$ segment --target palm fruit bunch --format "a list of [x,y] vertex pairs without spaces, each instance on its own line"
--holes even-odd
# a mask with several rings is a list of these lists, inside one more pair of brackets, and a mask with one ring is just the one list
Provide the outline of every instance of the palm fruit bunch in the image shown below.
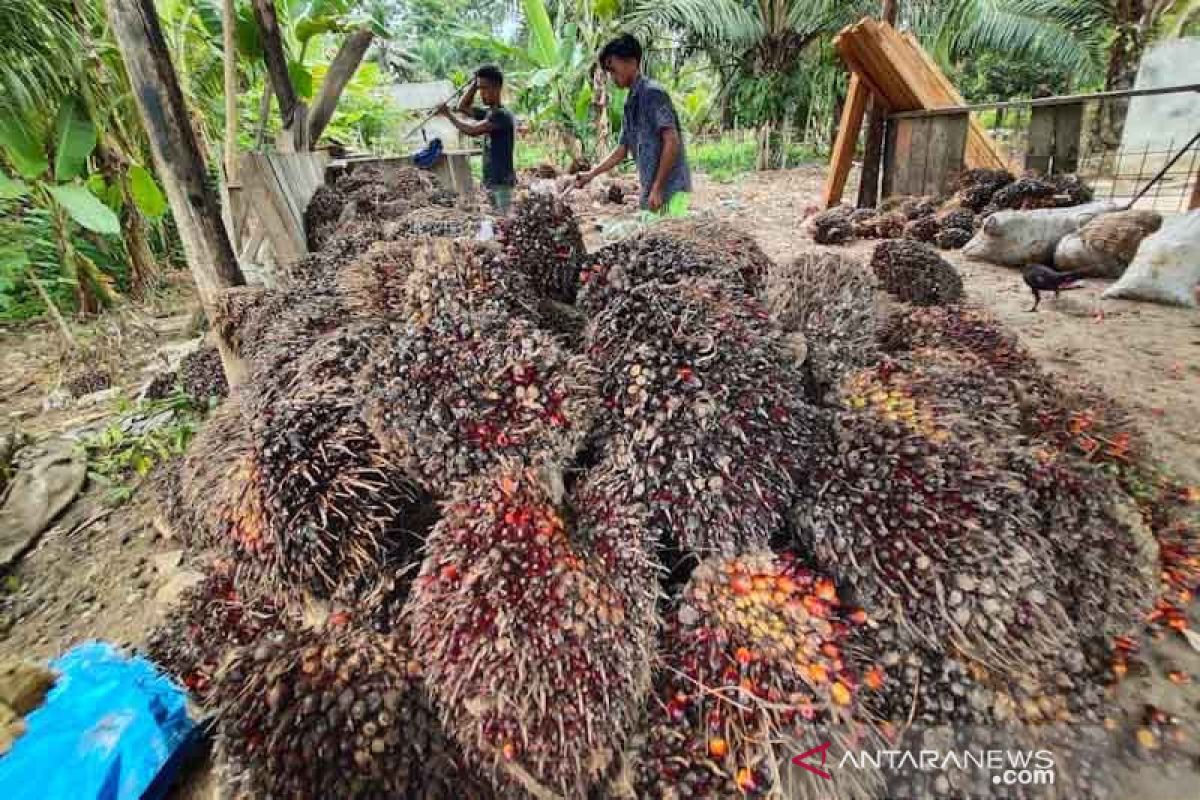
[[785,330],[802,332],[808,344],[808,357],[805,363],[823,396],[828,387],[836,385],[846,373],[864,366],[876,359],[874,297],[874,283],[871,272],[859,260],[834,253],[802,253],[790,264],[773,266],[767,280],[766,295],[767,308],[774,322]]
[[[526,276],[507,267],[494,243],[444,239],[413,240],[381,252],[384,259],[396,258],[391,267],[396,280],[368,260],[359,279],[358,297],[361,304],[363,295],[378,291],[388,295],[399,319],[424,325],[435,319],[452,319],[468,313],[482,313],[536,319],[537,295]],[[354,289],[353,280],[347,278],[341,281],[342,288]],[[359,265],[346,267],[353,272]],[[405,263],[410,258],[411,267]]]
[[151,633],[146,648],[148,656],[167,673],[178,679],[202,705],[206,702],[222,658],[231,648],[252,645],[278,627],[283,610],[266,598],[247,599],[237,591],[232,564],[218,562],[201,582],[185,591],[179,604],[173,607],[162,624]]
[[974,231],[977,216],[967,208],[949,208],[937,213],[935,217],[941,230],[956,229]]
[[1060,174],[1046,177],[1046,181],[1052,184],[1056,188],[1055,204],[1060,207],[1073,206],[1091,202],[1094,196],[1094,191],[1076,174]]
[[428,498],[381,448],[361,418],[361,402],[368,389],[362,381],[367,365],[377,363],[393,332],[379,322],[344,327],[319,341],[286,369],[253,388],[259,398],[250,417],[251,454],[247,487],[262,510],[261,531],[246,532],[241,539],[227,537],[227,545],[234,554],[255,557],[264,570],[262,581],[284,592],[307,591],[325,599],[348,587],[386,581],[411,561],[428,515]]
[[573,304],[578,286],[580,261],[586,251],[578,222],[570,206],[557,197],[546,193],[530,192],[516,201],[510,214],[499,222],[498,239],[503,249],[503,256],[509,268],[527,276],[540,294],[564,303]]
[[803,401],[802,389],[782,351],[779,331],[771,326],[762,305],[725,283],[709,279],[693,279],[674,284],[646,283],[613,299],[592,321],[586,334],[586,354],[603,370],[601,393],[605,410],[599,430],[611,435],[606,462],[607,480],[628,490],[633,500],[649,501],[657,529],[687,552],[727,552],[746,547],[765,547],[769,537],[781,524],[791,495],[793,477],[805,458],[806,442],[819,419]]
[[1026,210],[1042,208],[1050,208],[1056,205],[1055,196],[1057,189],[1054,183],[1032,176],[1023,176],[997,190],[992,196],[988,204],[980,213],[985,216],[998,210],[1015,209]]
[[937,210],[938,205],[935,198],[928,196],[921,197],[902,197],[895,205],[895,210],[902,212],[907,220],[913,220],[933,215]]
[[878,796],[879,776],[869,770],[833,770],[830,782],[791,764],[790,758],[824,741],[835,741],[839,753],[850,743],[867,750],[874,737],[859,721],[862,682],[874,685],[883,675],[877,665],[861,675],[844,651],[853,630],[865,622],[865,612],[842,604],[832,580],[813,572],[791,555],[754,550],[740,555],[702,560],[682,592],[665,634],[664,668],[658,674],[647,710],[647,728],[633,760],[638,797],[736,798],[741,797],[845,798]]
[[994,194],[1002,188],[1014,182],[1015,178],[1010,172],[1000,169],[977,168],[968,170],[961,174],[955,183],[956,192],[952,202],[977,213],[982,211],[991,201]]
[[[936,441],[868,410],[848,410],[840,415],[836,429],[810,449],[811,466],[793,515],[800,546],[814,553],[820,565],[835,569],[870,615],[933,647],[958,650],[1004,671],[1015,671],[1020,664],[1050,659],[1061,650],[1061,639],[1071,631],[1045,569],[1046,543],[1027,532],[1036,530],[1035,516],[1020,486],[1007,474],[978,459],[970,449],[951,439]],[[859,398],[846,398],[852,409]]]
[[907,225],[908,221],[904,214],[899,211],[880,213],[875,219],[872,231],[873,238],[886,239],[894,239],[902,236]]
[[812,238],[817,244],[843,244],[854,237],[852,217],[855,209],[847,205],[840,205],[818,213],[811,218]]
[[420,666],[403,636],[382,636],[332,624],[320,630],[304,629],[292,624],[282,624],[258,640],[230,650],[212,685],[211,700],[219,710],[218,745],[248,797],[311,798],[317,786],[322,798],[373,798],[418,796],[434,798],[489,797],[488,790],[470,775],[461,754],[443,734],[421,686]]
[[112,374],[106,366],[84,365],[67,375],[63,383],[64,388],[71,396],[76,398],[108,389],[112,384]]
[[[706,266],[705,274],[710,276],[727,275],[754,294],[761,290],[773,263],[752,236],[721,220],[696,216],[685,218],[663,220],[654,224],[645,234],[647,238],[668,238],[690,246]],[[664,279],[657,272],[649,275],[648,279]]]
[[963,298],[963,282],[955,268],[939,256],[936,250],[926,244],[908,239],[899,239],[882,242],[876,246],[871,259],[871,266],[881,287],[901,300],[916,305],[941,305],[958,303]]
[[379,241],[358,259],[341,262],[334,279],[335,285],[345,307],[356,316],[392,319],[406,319],[412,309],[408,301],[407,283],[413,269],[414,252],[425,243],[418,240],[403,239],[398,241]]
[[626,190],[624,184],[618,181],[610,181],[607,186],[604,192],[604,197],[605,201],[611,204],[623,204],[625,199]]
[[321,249],[330,235],[337,229],[344,207],[346,199],[343,192],[332,185],[322,184],[312,196],[305,211],[304,221],[309,251],[316,251]]
[[667,285],[693,278],[717,279],[748,294],[757,294],[763,287],[772,262],[753,240],[722,222],[701,220],[669,220],[654,225],[638,236],[609,245],[588,256],[580,275],[582,287],[577,303],[589,316],[598,313],[617,293],[632,290],[650,282]]
[[531,172],[533,176],[539,179],[547,179],[551,180],[559,177],[559,171],[554,165],[547,162],[543,162],[532,169]]
[[388,233],[389,227],[387,223],[379,221],[353,220],[340,225],[326,240],[322,249],[306,256],[287,268],[287,289],[306,293],[328,290],[339,266],[347,261],[356,259],[380,240],[392,238]]
[[[1032,425],[1021,402],[1017,385],[1000,377],[979,354],[949,348],[915,348],[903,361],[889,360],[849,377],[842,386],[843,396],[851,407],[869,409],[883,420],[899,423],[918,434],[936,441],[951,439],[967,445],[982,460],[1019,478],[1039,521],[1034,530],[1039,533],[1059,567],[1055,570],[1056,596],[1082,631],[1110,638],[1123,632],[1146,612],[1153,595],[1152,555],[1146,549],[1149,534],[1140,534],[1136,514],[1124,513],[1117,499],[1121,490],[1102,472],[1084,460],[1070,459],[1048,447],[1027,444]],[[1042,394],[1043,402],[1051,402],[1050,394]]]
[[571,457],[589,429],[595,406],[594,372],[585,358],[565,352],[551,336],[526,321],[498,315],[475,314],[452,318],[440,315],[425,326],[405,326],[375,359],[365,414],[373,433],[399,465],[435,495],[446,496],[453,483],[495,468],[503,459],[518,458],[530,463],[558,463]]
[[560,504],[561,479],[510,463],[458,486],[429,538],[427,553],[407,606],[416,653],[420,653],[427,684],[446,728],[465,751],[493,769],[497,788],[505,796],[583,798],[614,769],[648,688],[655,635],[655,570],[639,515],[595,492],[569,527]]
[[180,385],[187,394],[201,401],[206,401],[212,398],[222,398],[228,395],[229,389],[220,353],[214,345],[203,346],[187,355],[181,360],[177,374]]
[[193,547],[208,548],[230,536],[237,538],[256,533],[261,529],[261,512],[245,482],[248,476],[251,445],[241,393],[236,393],[212,411],[179,463],[177,482],[168,480],[164,486],[163,504],[166,519],[174,535]]
[[935,216],[927,215],[910,220],[905,226],[903,234],[905,238],[913,239],[922,242],[933,242],[941,230],[941,226]]
[[231,329],[238,324],[231,337],[239,355],[247,361],[252,385],[259,383],[256,376],[271,376],[279,366],[290,363],[321,337],[334,331],[346,322],[347,311],[337,297],[325,292],[312,292],[298,296],[292,292],[268,290],[257,296],[246,295],[240,298],[246,302],[239,312],[217,322],[224,328]]
[[389,238],[411,237],[475,238],[480,229],[480,219],[476,216],[459,209],[451,207],[429,206],[411,211],[396,221],[387,223],[387,234]]
[[934,240],[938,247],[942,249],[961,249],[969,242],[974,235],[973,231],[961,228],[943,228],[936,235]]
[[1041,533],[1049,544],[1057,565],[1058,596],[1081,631],[1105,641],[1131,633],[1150,612],[1157,593],[1157,545],[1134,506],[1121,501],[1121,488],[1104,472],[1086,461],[1068,458],[1046,446],[1010,450],[1008,467],[1021,478],[1039,515]]
[[901,353],[925,346],[945,347],[960,352],[973,352],[985,361],[990,368],[1003,378],[1035,383],[1032,379],[1039,373],[1036,361],[1014,336],[1005,329],[990,312],[978,306],[962,304],[938,307],[915,307],[896,310],[888,316],[879,330],[880,345],[885,352]]
[[875,223],[879,212],[871,208],[856,208],[850,212],[849,219],[853,235],[860,238],[872,238],[875,234]]
[[178,387],[178,376],[176,370],[168,370],[158,373],[144,386],[139,395],[140,399],[153,400],[161,400],[172,395]]

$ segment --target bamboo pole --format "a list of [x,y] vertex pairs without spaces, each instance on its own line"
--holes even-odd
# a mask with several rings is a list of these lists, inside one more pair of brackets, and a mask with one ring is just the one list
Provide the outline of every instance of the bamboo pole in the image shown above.
[[223,36],[225,115],[225,150],[224,154],[226,183],[237,183],[238,147],[238,97],[237,74],[237,55],[235,34],[236,24],[234,0],[223,0]]

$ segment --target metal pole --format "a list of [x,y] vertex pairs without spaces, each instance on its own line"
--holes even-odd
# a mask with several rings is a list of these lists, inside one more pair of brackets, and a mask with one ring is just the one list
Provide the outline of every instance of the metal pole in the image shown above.
[[1131,208],[1156,184],[1163,178],[1170,169],[1176,163],[1194,146],[1200,141],[1200,131],[1198,131],[1186,145],[1168,161],[1166,165],[1151,179],[1149,183],[1140,190],[1126,207]]

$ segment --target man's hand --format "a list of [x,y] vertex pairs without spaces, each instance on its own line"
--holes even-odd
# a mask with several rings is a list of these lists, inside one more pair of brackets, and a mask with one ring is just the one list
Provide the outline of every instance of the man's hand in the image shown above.
[[575,184],[576,188],[585,188],[595,177],[591,171],[579,172],[575,177]]
[[664,198],[662,189],[654,185],[649,192],[648,201],[648,206],[651,211],[658,211],[664,206]]

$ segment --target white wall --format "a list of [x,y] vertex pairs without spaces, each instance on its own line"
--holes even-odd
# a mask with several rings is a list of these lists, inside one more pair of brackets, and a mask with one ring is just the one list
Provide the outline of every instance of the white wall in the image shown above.
[[[1200,130],[1200,93],[1193,92],[1131,98],[1121,148],[1127,152],[1144,150],[1148,146],[1151,151],[1180,148]],[[1161,42],[1150,49],[1143,57],[1135,83],[1135,89],[1166,87],[1190,84],[1200,84],[1200,38],[1186,38]]]

